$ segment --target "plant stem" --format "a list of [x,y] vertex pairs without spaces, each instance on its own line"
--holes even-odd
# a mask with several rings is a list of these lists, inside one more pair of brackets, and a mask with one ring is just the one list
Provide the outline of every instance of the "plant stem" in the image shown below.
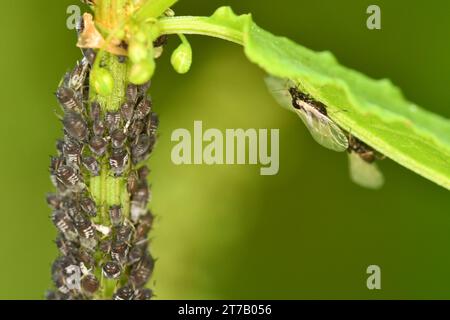
[[221,26],[210,22],[208,17],[181,16],[179,17],[175,17],[161,18],[158,22],[161,34],[195,34],[209,36],[218,38],[238,44],[243,45],[243,32],[225,26]]

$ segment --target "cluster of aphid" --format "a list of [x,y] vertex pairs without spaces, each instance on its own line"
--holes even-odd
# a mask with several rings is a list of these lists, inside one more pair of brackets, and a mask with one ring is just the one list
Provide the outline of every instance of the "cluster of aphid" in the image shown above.
[[[153,271],[154,261],[148,250],[148,234],[153,224],[153,214],[147,209],[150,193],[147,178],[149,170],[143,163],[149,156],[155,144],[158,118],[152,111],[152,104],[147,95],[150,83],[140,86],[129,84],[126,91],[126,100],[118,111],[104,112],[99,103],[89,99],[89,74],[95,59],[95,51],[86,49],[82,60],[73,71],[67,73],[57,91],[56,96],[64,112],[62,119],[64,130],[64,138],[57,142],[57,156],[51,158],[50,175],[57,192],[47,195],[47,202],[53,211],[51,218],[58,231],[56,242],[60,255],[52,265],[52,279],[56,288],[47,295],[48,299],[89,299],[97,297],[105,281],[113,281],[115,289],[113,298],[119,300],[142,299],[150,299],[153,293],[145,287]],[[119,204],[110,206],[105,203],[96,203],[90,189],[90,180],[107,172],[111,176],[125,181],[128,196],[126,208]],[[122,63],[124,59],[117,57]]]

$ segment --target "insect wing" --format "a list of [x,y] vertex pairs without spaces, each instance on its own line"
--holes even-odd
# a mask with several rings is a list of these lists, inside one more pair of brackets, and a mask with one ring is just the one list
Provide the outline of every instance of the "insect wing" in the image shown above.
[[298,103],[304,108],[300,109],[295,109],[292,104],[292,97],[289,92],[288,88],[297,86],[294,82],[274,77],[266,77],[265,82],[276,101],[282,106],[292,111],[295,111],[307,127],[313,137],[318,143],[326,148],[339,152],[345,151],[348,147],[348,139],[342,130],[329,118],[325,115],[322,114],[312,106],[305,102],[299,100]]
[[291,81],[269,76],[265,78],[266,84],[270,92],[279,105],[291,111],[295,110],[292,105],[292,98],[289,92],[288,87],[296,87],[295,83]]
[[349,155],[349,165],[350,177],[353,182],[363,187],[370,189],[379,189],[383,186],[384,182],[384,177],[378,167],[375,163],[371,163],[364,161],[356,152],[351,152]]
[[347,151],[348,145],[348,139],[342,130],[329,118],[321,113],[312,106],[299,100],[299,104],[303,107],[295,111],[307,127],[313,137],[319,144],[328,149],[339,152]]

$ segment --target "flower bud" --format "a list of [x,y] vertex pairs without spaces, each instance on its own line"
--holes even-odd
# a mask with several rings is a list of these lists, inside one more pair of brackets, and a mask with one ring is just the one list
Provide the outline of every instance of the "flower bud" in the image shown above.
[[132,65],[130,69],[128,77],[130,82],[137,85],[141,85],[149,81],[153,75],[155,70],[155,63],[153,59],[154,58],[150,59],[147,59],[140,62]]
[[190,44],[186,41],[181,44],[173,53],[171,57],[171,63],[176,72],[183,74],[187,73],[189,71],[192,64],[192,50]]

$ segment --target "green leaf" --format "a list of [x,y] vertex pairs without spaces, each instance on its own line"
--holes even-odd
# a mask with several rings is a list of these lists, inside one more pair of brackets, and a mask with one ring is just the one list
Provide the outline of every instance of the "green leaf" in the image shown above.
[[295,81],[305,92],[326,105],[330,118],[347,131],[389,158],[430,180],[450,190],[450,121],[438,115],[432,113],[406,100],[400,90],[388,80],[374,80],[357,71],[342,66],[330,52],[315,52],[299,45],[286,38],[276,36],[262,29],[253,22],[250,15],[236,16],[228,6],[217,10],[215,14],[209,18],[205,17],[182,17],[161,19],[160,26],[162,33],[184,33],[210,35],[242,44],[249,60],[255,63],[271,75]]
[[399,89],[388,80],[374,80],[360,73],[340,65],[330,52],[317,53],[303,47],[285,38],[275,36],[251,23],[244,34],[244,43],[245,51],[249,59],[274,76],[290,79],[300,83],[304,90],[328,107],[330,117],[343,128],[372,147],[398,163],[450,190],[450,121],[437,115],[433,114],[406,100]]

